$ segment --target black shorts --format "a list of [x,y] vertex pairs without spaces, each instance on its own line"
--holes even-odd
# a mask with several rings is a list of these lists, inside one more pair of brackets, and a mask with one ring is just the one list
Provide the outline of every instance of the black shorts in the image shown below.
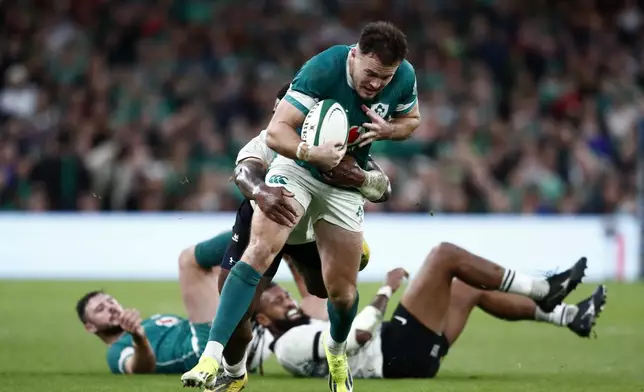
[[[244,199],[238,209],[234,226],[232,232],[232,237],[227,247],[224,258],[221,265],[221,269],[230,270],[236,262],[240,260],[249,243],[250,237],[252,219],[254,211],[249,200]],[[269,268],[265,272],[263,276],[272,279],[279,268],[282,256],[282,252],[280,252],[273,261]]]
[[438,335],[423,325],[400,304],[399,304],[394,312],[391,321],[383,323],[381,333],[383,360],[383,378],[432,378],[437,374],[442,360],[447,353],[450,345],[444,335]]
[[[232,232],[232,237],[227,247],[224,258],[221,264],[222,269],[230,270],[234,265],[234,263],[240,260],[249,242],[250,236],[252,219],[254,211],[249,200],[245,199],[238,209],[234,226]],[[290,245],[286,244],[273,261],[267,271],[265,271],[264,276],[272,279],[275,275],[279,268],[281,260],[284,254],[291,256],[294,260],[298,262],[298,267],[301,265],[312,270],[321,270],[321,263],[319,253],[315,242],[296,245]]]

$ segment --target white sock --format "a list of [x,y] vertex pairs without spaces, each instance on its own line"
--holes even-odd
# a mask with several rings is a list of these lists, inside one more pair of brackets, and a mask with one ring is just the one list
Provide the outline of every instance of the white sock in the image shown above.
[[535,320],[538,321],[545,322],[560,326],[566,326],[571,323],[579,311],[576,305],[561,304],[556,306],[552,312],[548,313],[543,312],[539,307],[536,308],[535,313]]
[[531,277],[510,269],[506,269],[500,286],[498,291],[509,292],[524,295],[536,300],[543,299],[548,293],[550,288],[548,282],[544,279]]
[[346,342],[335,342],[331,336],[330,332],[328,332],[326,338],[326,344],[329,350],[332,354],[337,355],[343,354],[346,350]]
[[220,343],[215,341],[209,341],[206,346],[202,355],[214,359],[220,364],[223,353],[224,346]]
[[239,378],[243,376],[246,372],[247,350],[242,359],[239,363],[232,365],[227,363],[227,362],[224,356],[223,361],[223,366],[226,374],[230,376],[235,378]]

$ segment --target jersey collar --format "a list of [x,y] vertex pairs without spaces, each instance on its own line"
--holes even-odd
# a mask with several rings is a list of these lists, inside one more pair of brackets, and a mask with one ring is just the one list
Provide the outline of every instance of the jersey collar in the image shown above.
[[355,89],[350,73],[349,61],[350,57],[350,51],[353,47],[357,47],[357,43],[355,46],[351,46],[349,51],[347,55],[345,70],[346,74],[346,81],[348,85],[351,89]]

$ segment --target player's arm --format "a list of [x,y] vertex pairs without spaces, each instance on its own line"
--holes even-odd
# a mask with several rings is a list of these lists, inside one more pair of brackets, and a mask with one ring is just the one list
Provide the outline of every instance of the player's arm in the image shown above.
[[334,52],[326,51],[315,56],[305,63],[298,72],[285,96],[278,104],[267,128],[267,146],[284,157],[306,161],[325,171],[337,166],[346,149],[337,150],[342,144],[327,143],[319,146],[309,146],[302,141],[296,130],[301,127],[308,113],[320,99],[325,99],[331,81],[338,71],[336,64]]
[[250,200],[255,200],[255,198],[262,188],[266,186],[264,179],[266,174],[266,166],[264,162],[256,158],[247,158],[236,166],[234,170],[233,179],[239,189],[244,197]]
[[407,272],[402,268],[397,268],[388,272],[385,286],[380,288],[372,302],[359,313],[354,320],[347,344],[347,350],[356,349],[364,345],[371,339],[376,328],[381,322],[392,294],[397,291],[400,287],[404,278],[409,276]]
[[254,138],[242,148],[237,156],[233,179],[243,195],[250,200],[255,200],[263,212],[272,220],[280,224],[291,227],[296,223],[296,212],[286,198],[293,195],[282,187],[270,187],[266,185],[265,180],[266,171],[274,157],[274,153],[268,146],[266,142],[266,131],[262,131],[258,136]]
[[397,114],[390,121],[392,129],[391,138],[393,140],[404,140],[410,137],[413,132],[419,127],[421,118],[417,101],[409,112]]
[[[374,159],[369,154],[366,169],[366,177],[361,189],[361,193],[369,200],[376,203],[384,202],[388,200],[392,191],[390,181],[388,177]],[[375,200],[368,198],[372,194],[374,199],[379,195],[381,196]]]
[[405,62],[402,66],[404,67],[404,76],[406,81],[399,104],[395,107],[393,115],[390,121],[391,127],[391,134],[390,138],[394,140],[403,140],[408,138],[420,124],[421,119],[418,102],[417,89],[417,81],[414,69],[409,63]]
[[123,330],[131,334],[133,342],[133,346],[122,346],[116,345],[112,346],[108,352],[108,362],[112,371],[116,373],[132,374],[153,373],[156,369],[156,358],[149,341],[141,324],[141,320],[138,311],[132,309],[128,309],[123,311],[120,317],[120,325]]
[[149,341],[143,333],[141,336],[133,335],[133,355],[126,359],[124,365],[124,372],[130,374],[136,374],[153,373],[156,369],[156,358]]
[[391,188],[389,179],[376,162],[369,156],[367,162],[366,171],[358,166],[354,158],[350,156],[345,156],[338,166],[328,172],[322,173],[322,177],[326,183],[336,186],[351,187],[358,189],[365,198],[372,202],[382,202],[387,201],[391,193]]

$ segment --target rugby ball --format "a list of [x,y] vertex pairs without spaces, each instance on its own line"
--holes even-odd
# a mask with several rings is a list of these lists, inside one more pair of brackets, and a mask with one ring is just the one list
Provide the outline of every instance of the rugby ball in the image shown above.
[[326,99],[318,102],[308,113],[302,126],[301,134],[301,138],[308,146],[318,146],[327,142],[336,142],[340,143],[344,146],[347,142],[349,133],[349,128],[347,112],[337,101],[330,99]]

